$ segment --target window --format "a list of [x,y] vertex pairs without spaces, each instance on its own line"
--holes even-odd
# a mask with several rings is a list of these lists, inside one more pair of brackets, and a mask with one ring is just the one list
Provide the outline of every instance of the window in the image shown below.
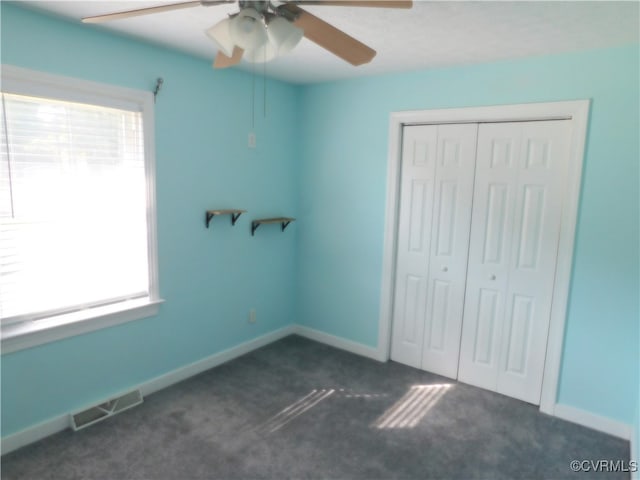
[[3,65],[0,112],[0,315],[2,321],[3,350],[13,342],[28,346],[156,313],[158,299],[156,265],[152,94],[46,75]]

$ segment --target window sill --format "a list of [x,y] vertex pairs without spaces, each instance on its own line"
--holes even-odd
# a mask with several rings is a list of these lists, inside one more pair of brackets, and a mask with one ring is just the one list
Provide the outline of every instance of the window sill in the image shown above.
[[159,306],[164,300],[152,300],[144,298],[77,312],[70,313],[33,321],[26,321],[1,327],[1,349],[2,355],[15,352],[51,342],[136,320],[156,315],[159,310]]

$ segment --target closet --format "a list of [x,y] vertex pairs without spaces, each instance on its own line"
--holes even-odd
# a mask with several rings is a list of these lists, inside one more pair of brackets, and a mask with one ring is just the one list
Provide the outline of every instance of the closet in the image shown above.
[[562,210],[562,190],[566,175],[572,122],[565,120],[403,126],[400,193],[391,354],[393,360],[537,404],[540,400]]

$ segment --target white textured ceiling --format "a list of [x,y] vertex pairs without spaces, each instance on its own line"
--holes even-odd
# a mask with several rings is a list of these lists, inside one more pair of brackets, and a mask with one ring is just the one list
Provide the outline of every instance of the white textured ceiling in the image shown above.
[[[267,74],[293,83],[310,83],[359,76],[492,61],[572,51],[603,48],[639,42],[640,2],[636,1],[553,1],[445,2],[415,1],[412,10],[317,6],[303,7],[309,11],[377,50],[377,55],[370,64],[355,68],[304,38],[291,54],[267,63]],[[236,4],[208,7],[202,6],[110,22],[89,28],[104,28],[184,51],[212,60],[216,50],[203,31],[239,8]],[[24,6],[47,11],[79,22],[82,17],[170,3],[179,1],[23,1]],[[238,68],[251,69],[250,64],[243,63]]]

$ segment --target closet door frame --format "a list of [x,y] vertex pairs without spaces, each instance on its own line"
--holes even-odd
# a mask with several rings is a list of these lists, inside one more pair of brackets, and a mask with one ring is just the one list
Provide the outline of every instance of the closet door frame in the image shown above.
[[568,159],[567,182],[564,192],[558,253],[543,378],[540,411],[554,416],[557,399],[557,391],[562,354],[575,237],[590,100],[571,101],[427,110],[392,112],[390,116],[388,163],[387,168],[387,185],[380,313],[378,343],[378,358],[382,361],[389,361],[393,313],[396,261],[396,243],[398,232],[402,131],[404,126],[455,123],[486,123],[551,120],[571,120],[570,154]]

